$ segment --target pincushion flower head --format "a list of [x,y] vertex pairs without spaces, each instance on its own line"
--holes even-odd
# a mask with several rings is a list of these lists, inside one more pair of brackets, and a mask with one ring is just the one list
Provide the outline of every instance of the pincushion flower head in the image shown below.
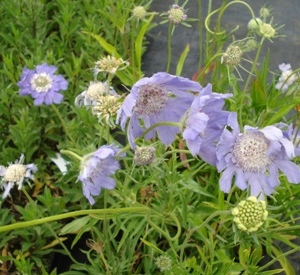
[[[295,149],[293,143],[285,137],[280,129],[274,126],[269,126],[259,129],[248,126],[244,126],[244,132],[241,133],[236,119],[231,118],[228,125],[230,129],[225,129],[222,134],[216,149],[218,171],[222,173],[220,180],[220,187],[223,192],[229,193],[233,179],[236,186],[243,190],[250,189],[250,194],[256,196],[264,194],[269,195],[273,193],[276,186],[280,184],[278,177],[280,171],[284,173],[290,183],[300,183],[300,168],[290,160],[295,156]],[[236,118],[236,112],[229,115]]]
[[21,189],[24,181],[29,179],[33,180],[34,178],[33,173],[37,172],[37,168],[35,164],[29,164],[25,165],[23,164],[24,160],[24,155],[21,155],[20,159],[14,163],[9,163],[9,167],[0,166],[0,176],[2,177],[1,182],[1,186],[4,191],[2,198],[4,199],[9,195],[10,191],[16,183],[16,186],[17,184],[19,190]]
[[275,86],[275,88],[284,92],[288,89],[288,87],[294,83],[298,78],[291,68],[291,66],[292,65],[283,63],[279,65],[279,68],[281,71],[282,72],[280,77],[279,77],[278,81]]
[[95,203],[93,196],[96,196],[100,194],[102,188],[111,190],[115,187],[116,183],[113,177],[112,177],[119,168],[119,163],[116,157],[117,153],[121,150],[119,148],[112,145],[104,145],[94,152],[94,153],[84,156],[81,162],[81,170],[78,179],[82,182],[83,186],[83,194],[89,201],[91,205]]
[[249,232],[249,233],[257,231],[263,224],[267,218],[268,216],[268,212],[266,209],[266,205],[265,201],[261,200],[259,200],[254,196],[250,196],[245,200],[241,201],[232,211],[232,215],[234,216],[233,222],[234,221],[239,229],[243,231]]
[[196,96],[187,114],[187,117],[184,123],[185,128],[182,134],[183,137],[186,141],[187,146],[191,152],[193,156],[198,155],[205,161],[212,165],[216,165],[216,160],[215,147],[224,128],[227,123],[230,112],[222,110],[224,103],[224,99],[232,96],[232,94],[218,94],[212,92],[212,85],[208,84],[205,88],[202,89],[198,96]]
[[17,83],[20,88],[19,95],[30,95],[34,100],[34,105],[39,105],[44,104],[48,105],[53,104],[58,104],[62,102],[64,96],[59,92],[68,88],[68,83],[62,75],[56,75],[54,74],[57,69],[55,66],[50,66],[46,64],[42,64],[37,66],[32,70],[27,69],[29,68],[24,68],[21,76],[21,80]]
[[[190,106],[194,98],[193,92],[200,92],[202,88],[199,83],[185,78],[172,75],[162,72],[154,74],[151,78],[146,77],[141,79],[134,84],[129,95],[125,99],[121,107],[118,111],[117,118],[117,123],[120,123],[122,130],[125,130],[127,121],[129,120],[127,131],[129,142],[132,148],[135,148],[135,139],[143,134],[144,131],[153,125],[160,122],[172,122],[179,123],[183,115]],[[148,132],[145,138],[148,139],[154,138],[157,134],[161,142],[166,145],[170,145],[175,139],[176,135],[180,130],[178,126],[166,126],[162,125],[155,128]]]

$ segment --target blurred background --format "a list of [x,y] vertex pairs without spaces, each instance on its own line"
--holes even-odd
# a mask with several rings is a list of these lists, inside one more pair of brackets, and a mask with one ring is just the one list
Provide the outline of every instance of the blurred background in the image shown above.
[[[245,0],[251,6],[256,16],[259,17],[259,11],[262,6],[269,8],[273,17],[272,27],[281,27],[278,31],[279,37],[275,38],[271,41],[266,41],[263,49],[262,56],[266,54],[269,48],[271,54],[270,67],[271,71],[278,71],[278,65],[282,63],[290,63],[293,69],[300,67],[300,23],[299,19],[300,13],[300,7],[299,0]],[[190,51],[186,60],[182,75],[186,77],[192,77],[196,70],[199,62],[199,34],[204,38],[204,30],[199,30],[199,22],[187,22],[192,25],[191,29],[182,25],[177,25],[174,32],[172,45],[173,47],[173,61],[172,59],[173,69],[169,72],[174,74],[178,59],[187,44],[190,43]],[[167,58],[167,43],[168,23],[159,25],[152,30],[148,39],[150,42],[148,50],[144,56],[144,68],[147,77],[156,72],[165,70],[165,66]],[[247,25],[251,17],[249,10],[243,5],[238,3],[230,6],[224,14],[222,22],[222,26],[228,32],[239,26],[239,28],[234,34],[235,39],[243,39],[247,33]],[[207,14],[209,0],[189,0],[185,7],[188,18],[199,18],[199,8],[201,2],[202,8],[202,26]],[[151,7],[151,11],[155,11],[159,13],[168,11],[174,2],[174,0],[153,0]],[[219,8],[223,1],[221,0],[212,0],[212,10]],[[216,16],[212,16],[211,28],[213,29]],[[158,15],[155,20],[158,23],[162,20]],[[178,2],[179,7],[185,2],[183,0]],[[230,38],[228,42],[233,42]],[[267,21],[272,19],[270,16]]]

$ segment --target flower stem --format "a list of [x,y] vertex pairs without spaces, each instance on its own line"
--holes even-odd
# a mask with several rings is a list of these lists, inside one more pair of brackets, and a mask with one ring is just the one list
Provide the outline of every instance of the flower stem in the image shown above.
[[142,134],[141,138],[143,138],[151,131],[155,128],[161,126],[170,126],[179,127],[180,129],[181,125],[181,124],[177,122],[159,122],[152,125],[152,126],[145,130],[146,131]]
[[84,159],[75,153],[71,151],[67,150],[60,150],[60,152],[61,154],[70,156],[80,161],[80,162]]
[[75,142],[68,130],[66,126],[65,122],[62,117],[59,111],[55,105],[56,104],[51,104],[51,105],[53,109],[60,121],[65,133],[69,139],[72,143],[73,144],[75,144]]
[[[47,228],[50,230],[52,234],[59,243],[63,248],[69,257],[73,262],[74,263],[78,263],[72,256],[72,255],[69,250],[61,240],[57,234],[53,229],[50,224],[46,223]],[[25,195],[30,203],[34,206],[35,206],[36,210],[41,218],[42,217],[43,217],[42,213],[39,211],[38,207],[29,195],[25,188],[22,189],[22,190]]]
[[10,225],[0,226],[0,233],[3,232],[10,231],[21,228],[31,227],[37,225],[51,222],[74,217],[78,216],[91,215],[99,215],[103,218],[107,215],[112,216],[110,215],[115,215],[115,216],[122,213],[147,213],[149,212],[149,208],[145,207],[127,207],[127,208],[105,209],[91,209],[74,211],[66,213],[51,216],[37,219],[29,221],[20,222],[11,224]]
[[168,55],[166,71],[168,73],[170,69],[171,62],[172,56],[172,32],[173,26],[170,22],[169,24],[168,31],[168,45],[167,43],[168,51]]

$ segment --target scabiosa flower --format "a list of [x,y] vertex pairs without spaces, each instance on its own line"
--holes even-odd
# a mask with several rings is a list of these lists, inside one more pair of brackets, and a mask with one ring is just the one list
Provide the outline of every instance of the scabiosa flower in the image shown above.
[[96,75],[100,72],[107,73],[111,75],[115,75],[118,70],[122,70],[126,68],[129,64],[128,62],[123,60],[123,59],[108,55],[108,56],[101,58],[99,61],[95,62],[94,72],[94,76],[98,76]]
[[274,126],[268,126],[262,129],[259,129],[248,126],[244,126],[244,132],[240,133],[239,127],[236,118],[236,113],[231,113],[229,121],[228,125],[232,130],[225,129],[222,134],[216,150],[218,171],[223,173],[220,180],[220,187],[223,192],[228,193],[231,187],[232,181],[234,179],[236,186],[243,190],[249,187],[252,196],[256,196],[263,194],[270,195],[280,183],[278,179],[280,169],[285,175],[290,183],[300,183],[300,168],[290,160],[295,156],[295,151],[293,143],[285,137],[280,129]]
[[242,48],[237,45],[229,45],[222,57],[221,58],[221,63],[224,63],[231,66],[235,66],[239,64],[241,62],[241,58],[243,53]]
[[135,18],[139,20],[140,20],[144,19],[147,13],[146,9],[144,8],[146,7],[140,6],[135,6],[132,10],[132,14],[133,18]]
[[83,186],[83,194],[89,201],[91,205],[95,203],[93,196],[96,196],[100,194],[102,188],[108,189],[110,190],[114,188],[116,184],[114,179],[112,177],[119,168],[119,163],[116,159],[116,156],[120,149],[112,145],[103,145],[98,150],[91,154],[84,156],[81,165],[81,170],[78,179],[82,182]]
[[281,75],[278,80],[277,85],[276,83],[275,88],[284,92],[288,89],[288,87],[294,83],[298,78],[293,72],[292,68],[291,70],[291,66],[292,65],[283,63],[279,65],[279,69],[282,71]]
[[187,15],[185,13],[184,8],[179,6],[180,5],[174,4],[173,4],[171,8],[168,12],[168,17],[170,22],[174,24],[178,24],[187,19]]
[[0,166],[0,176],[2,177],[1,182],[1,187],[5,190],[2,196],[4,200],[9,194],[15,183],[17,185],[19,190],[21,189],[23,184],[24,180],[30,179],[33,180],[34,178],[33,174],[31,174],[37,172],[37,168],[35,164],[29,164],[25,165],[23,164],[24,160],[24,155],[22,154],[19,160],[20,161],[15,161],[15,163],[9,163],[9,167]]
[[143,147],[138,147],[135,149],[134,162],[138,165],[144,166],[145,165],[149,165],[154,162],[155,158],[156,158],[155,149],[153,146],[141,146]]
[[96,82],[90,82],[89,87],[75,98],[75,106],[79,107],[84,106],[88,108],[97,104],[98,99],[105,95],[110,95],[117,96],[117,94],[111,85],[109,88],[107,82],[102,82],[98,81]]
[[21,80],[17,84],[20,88],[19,95],[29,95],[36,100],[34,100],[34,105],[39,105],[44,104],[48,105],[53,104],[58,104],[62,102],[64,96],[59,92],[68,88],[68,82],[64,79],[62,75],[53,75],[57,69],[55,66],[50,66],[46,64],[42,64],[37,66],[32,70],[27,69],[29,68],[24,68],[21,76]]
[[294,144],[295,148],[295,156],[300,156],[300,130],[299,126],[294,126],[292,123],[288,125],[288,124],[280,122],[281,123],[276,124],[275,126],[281,129],[283,133],[284,137],[291,141]]
[[259,27],[259,31],[260,35],[266,38],[273,38],[275,36],[276,32],[276,31],[272,26],[271,24],[265,23],[261,23]]
[[216,165],[216,160],[215,147],[224,128],[227,124],[227,122],[230,112],[222,110],[224,103],[224,99],[232,96],[232,94],[218,94],[212,92],[212,85],[208,84],[205,88],[202,89],[199,95],[195,97],[190,109],[187,113],[187,118],[184,125],[183,137],[186,141],[187,146],[191,152],[193,156],[198,155],[205,161],[212,165]]
[[117,112],[121,105],[120,98],[120,96],[116,94],[117,95],[104,95],[98,98],[97,102],[96,103],[92,108],[92,114],[98,117],[98,122],[101,124],[105,123],[110,126],[111,129],[114,129],[116,125],[115,124],[115,120]]
[[[162,72],[154,74],[151,78],[146,77],[139,80],[132,88],[131,92],[125,99],[122,106],[118,111],[117,118],[117,124],[119,122],[124,132],[128,118],[129,122],[127,130],[128,139],[132,148],[135,148],[135,139],[141,136],[144,131],[153,125],[159,122],[179,122],[184,114],[190,106],[195,96],[190,92],[200,92],[202,87],[199,83],[185,78],[172,75]],[[174,141],[176,134],[180,131],[179,127],[173,126],[158,126],[149,132],[145,137],[147,139],[155,138],[156,133],[163,144],[168,145]]]
[[234,216],[233,222],[234,221],[239,229],[243,231],[249,232],[254,232],[258,230],[263,224],[267,218],[268,214],[268,212],[266,209],[266,205],[265,201],[261,200],[259,200],[254,196],[250,196],[245,200],[241,201],[232,211],[232,215]]

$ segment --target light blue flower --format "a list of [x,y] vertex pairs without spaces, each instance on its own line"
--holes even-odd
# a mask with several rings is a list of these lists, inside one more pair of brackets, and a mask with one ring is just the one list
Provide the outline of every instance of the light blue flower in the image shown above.
[[300,168],[290,160],[295,156],[295,149],[293,143],[284,136],[282,131],[277,127],[273,126],[269,126],[259,129],[248,126],[244,126],[244,132],[240,132],[235,113],[231,113],[229,120],[229,127],[224,130],[221,136],[216,150],[218,171],[222,173],[220,180],[220,187],[223,192],[229,193],[233,180],[236,186],[243,190],[249,188],[252,196],[257,196],[261,194],[269,195],[273,193],[276,186],[280,184],[278,177],[280,171],[284,173],[290,183],[300,183]]
[[[132,148],[135,148],[135,139],[143,134],[143,132],[155,124],[161,122],[180,122],[181,118],[191,105],[195,95],[191,92],[199,92],[202,88],[199,83],[182,77],[172,75],[162,72],[154,74],[151,78],[146,77],[139,80],[132,88],[131,92],[125,99],[121,107],[118,112],[117,121],[121,126],[124,131],[128,120],[129,120],[127,132],[129,142]],[[173,126],[158,126],[149,132],[145,137],[148,140],[155,137],[157,135],[161,142],[166,145],[170,145],[175,140],[176,134],[180,132],[179,127]]]
[[212,165],[216,165],[216,157],[215,148],[221,134],[227,122],[230,112],[222,110],[224,103],[224,99],[232,96],[232,94],[220,94],[212,92],[212,85],[208,84],[205,88],[202,89],[198,96],[195,97],[187,116],[184,126],[185,128],[182,134],[185,140],[187,145],[193,156],[198,155],[206,162]]
[[21,76],[21,80],[17,83],[20,88],[19,95],[29,95],[36,100],[34,100],[34,105],[39,105],[44,104],[49,105],[54,103],[57,104],[61,103],[63,99],[63,95],[59,92],[68,88],[68,83],[62,75],[53,75],[57,69],[55,66],[50,66],[46,64],[42,64],[37,66],[32,70],[27,69],[29,68],[24,68]]
[[114,188],[116,184],[115,179],[112,177],[119,168],[119,163],[116,156],[120,149],[112,145],[105,145],[100,147],[97,151],[84,157],[81,164],[81,170],[78,179],[82,182],[83,186],[83,194],[89,201],[91,205],[95,203],[93,196],[98,196],[100,193],[102,188],[108,189],[110,190]]
[[25,165],[23,164],[24,160],[24,155],[22,154],[19,160],[14,163],[9,163],[9,167],[0,166],[0,176],[2,177],[1,182],[1,186],[4,191],[2,198],[4,199],[9,195],[10,191],[16,183],[16,186],[17,184],[19,190],[21,189],[23,184],[24,180],[30,179],[33,180],[34,178],[33,173],[37,172],[37,168],[35,164],[29,164]]

